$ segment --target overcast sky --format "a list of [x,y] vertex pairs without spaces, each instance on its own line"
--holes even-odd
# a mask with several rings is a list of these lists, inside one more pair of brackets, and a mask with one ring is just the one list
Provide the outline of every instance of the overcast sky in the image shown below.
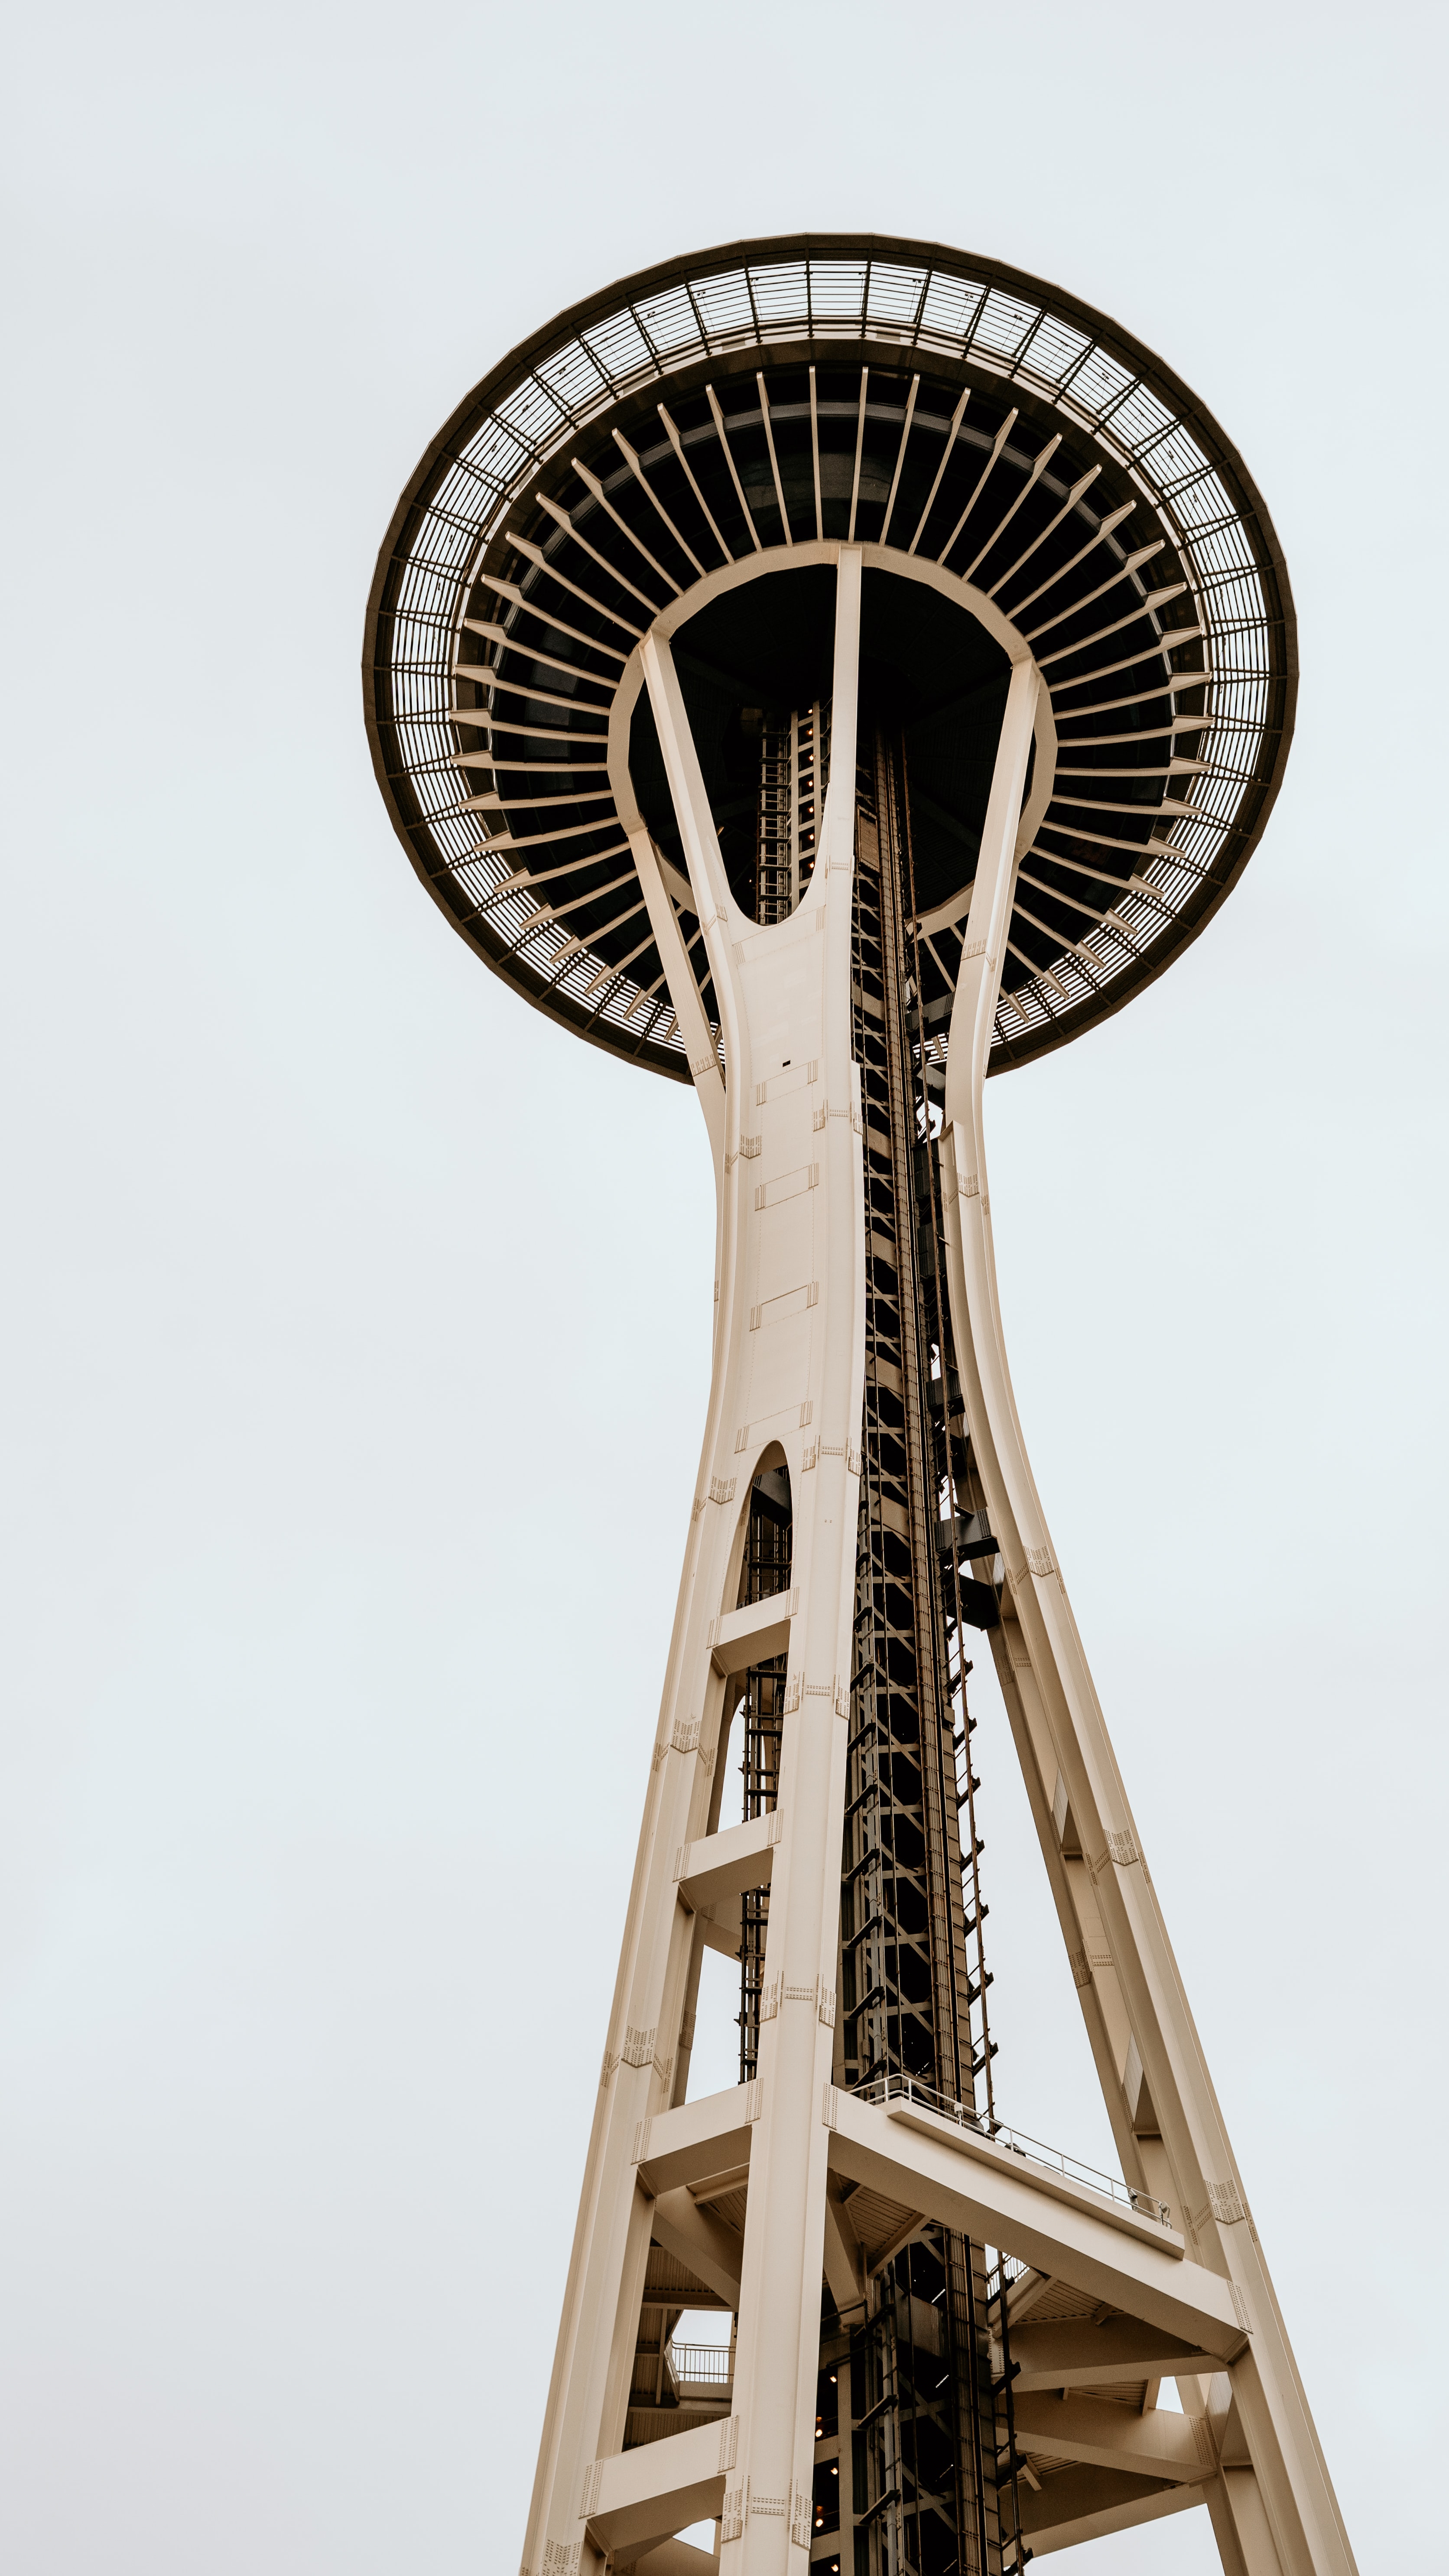
[[[7,217],[5,1175],[6,1675],[0,1818],[0,2561],[9,2576],[475,2576],[516,2567],[705,1406],[713,1228],[704,1132],[692,1097],[572,1041],[492,980],[425,898],[383,816],[364,740],[357,664],[367,585],[398,489],[461,394],[524,333],[620,274],[688,248],[788,227],[897,231],[994,254],[1099,304],[1182,373],[1240,446],[1277,522],[1298,600],[1303,674],[1297,742],[1266,841],[1211,931],[1129,1011],[989,1093],[992,1190],[1009,1346],[1039,1484],[1364,2573],[1436,2564],[1442,2546],[1444,2003],[1444,825],[1422,764],[1443,700],[1442,11],[1248,6],[667,7],[67,6],[11,8],[3,185]],[[1026,2129],[1103,2163],[1112,2151],[998,1702],[978,1696],[1002,2109]],[[1216,2557],[1202,2513],[1092,2546],[1090,2576],[1204,2576]],[[703,2047],[730,2080],[726,1995]]]

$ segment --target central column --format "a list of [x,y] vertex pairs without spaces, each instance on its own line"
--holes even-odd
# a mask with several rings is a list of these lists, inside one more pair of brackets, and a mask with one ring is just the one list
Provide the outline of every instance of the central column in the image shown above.
[[864,1376],[864,1204],[858,1078],[853,1064],[850,984],[861,553],[846,546],[839,554],[834,648],[832,763],[816,869],[804,904],[783,924],[750,928],[732,905],[676,676],[663,638],[648,639],[643,666],[719,995],[726,1056],[726,1198],[717,1351],[736,1383],[735,1447],[753,1457],[764,1437],[786,1435],[792,1470],[795,1588],[761,2011],[758,2112],[752,2147],[736,2353],[737,2438],[721,2524],[725,2566],[764,2576],[809,2546],[828,2143],[823,2108],[832,2065],[840,1865]]

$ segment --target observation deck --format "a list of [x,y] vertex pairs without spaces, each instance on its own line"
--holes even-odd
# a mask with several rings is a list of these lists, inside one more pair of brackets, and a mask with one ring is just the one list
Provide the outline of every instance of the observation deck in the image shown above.
[[828,658],[835,547],[865,548],[861,682],[905,729],[923,966],[918,1039],[939,1063],[1005,690],[1004,625],[1028,642],[1050,690],[1051,724],[1039,732],[990,1070],[1032,1059],[1118,1010],[1198,936],[1243,871],[1276,796],[1292,731],[1297,669],[1294,612],[1280,546],[1256,488],[1223,431],[1168,368],[1097,311],[1021,272],[939,246],[873,236],[799,235],[732,245],[657,266],[575,306],[505,358],[460,405],[411,478],[383,544],[368,605],[363,678],[378,782],[415,869],[462,937],[527,1000],[593,1042],[683,1081],[690,1073],[625,832],[631,798],[654,836],[712,1026],[719,1020],[637,662],[638,639],[666,613],[732,885],[747,911],[760,801],[757,734],[819,696]]

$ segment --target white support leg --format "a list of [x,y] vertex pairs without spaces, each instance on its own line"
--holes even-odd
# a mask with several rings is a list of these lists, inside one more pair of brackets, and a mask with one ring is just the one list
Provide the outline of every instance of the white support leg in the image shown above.
[[[820,1177],[812,1259],[819,1299],[810,1418],[795,1495],[794,1579],[802,1601],[788,1674],[798,1702],[785,1727],[778,1802],[784,1828],[773,1866],[760,2048],[761,2116],[753,2152],[735,2368],[741,2451],[725,2503],[721,2570],[778,2571],[809,2541],[828,2148],[820,2107],[832,2064],[839,1888],[864,1365],[864,1225],[862,1142],[851,1045],[850,968],[861,557],[843,549],[838,578],[830,780],[815,879],[807,903],[789,922],[746,941],[741,977],[763,1080],[761,1173],[765,1187],[807,1138],[795,1101],[821,1094],[809,1117]],[[770,1087],[795,1073],[803,1056],[818,1067],[816,1082],[784,1089],[773,1117]]]
[[[999,1306],[986,1179],[983,1094],[1015,875],[1016,824],[1038,676],[1028,662],[1013,672],[951,1021],[942,1158],[951,1316],[973,1450],[1008,1577],[997,1656],[1049,1871],[1059,1892],[1065,1871],[1078,1925],[1063,1925],[1100,2067],[1104,2035],[1116,2061],[1104,2086],[1129,2181],[1143,2180],[1173,2204],[1194,2259],[1233,2282],[1250,2335],[1230,2374],[1246,2460],[1214,2485],[1214,2520],[1226,2553],[1229,2536],[1250,2576],[1353,2576],[1353,2560],[1162,1919],[1029,1468],[1007,1365]],[[1084,1858],[1064,1863],[1062,1819],[1069,1818]]]
[[[832,768],[814,880],[791,919],[761,930],[732,902],[668,641],[656,628],[639,649],[721,1013],[726,1079],[721,1097],[697,992],[648,834],[635,855],[714,1146],[719,1197],[719,1303],[705,1444],[524,2563],[529,2576],[584,2576],[611,2551],[623,2562],[707,2511],[721,2517],[722,2566],[734,2576],[779,2576],[808,2549],[829,2147],[821,2107],[831,2070],[842,1820],[864,1378],[865,1246],[861,1117],[851,1038],[850,964],[861,555],[838,549]],[[778,1446],[788,1464],[794,1517],[785,1728],[769,1876],[771,1892],[758,2082],[740,2089],[737,2109],[672,2107],[698,1922],[675,1874],[686,1848],[697,1891],[730,1878],[714,1780],[738,1581],[742,1520],[761,1453]],[[725,2251],[675,2198],[703,2156],[739,2156],[743,2140],[752,2182],[740,2274],[733,2419],[620,2453],[621,2402],[637,2313],[640,2260],[658,2206],[663,2231],[730,2279]]]
[[715,1047],[683,939],[651,836],[642,820],[630,823],[627,836],[657,947],[666,975],[672,1004],[684,1038],[688,1059],[716,1162],[723,1154],[724,1087]]

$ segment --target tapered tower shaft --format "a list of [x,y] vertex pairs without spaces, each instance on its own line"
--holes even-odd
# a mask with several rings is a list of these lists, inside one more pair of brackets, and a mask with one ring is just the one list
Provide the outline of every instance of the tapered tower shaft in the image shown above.
[[[1250,2311],[1231,2272],[1186,2259],[1176,2208],[1207,2255],[1180,2163],[1122,2122],[1128,2234],[1148,2283],[1121,2279],[1120,2221],[1078,2191],[1094,2250],[1076,2243],[1036,2175],[1002,2190],[998,2123],[975,2099],[990,2064],[974,1822],[963,1903],[955,1754],[971,1779],[962,1641],[970,1613],[992,1634],[1025,1762],[1053,1761],[1054,1791],[1036,1788],[1063,1875],[1059,1806],[1087,1812],[1086,1754],[1112,1803],[1103,1849],[1118,1874],[1139,1861],[1039,1518],[1000,1352],[984,1194],[979,1094],[1030,765],[1053,752],[1032,654],[1014,643],[957,984],[941,1112],[911,957],[911,802],[902,743],[888,722],[860,714],[861,551],[836,551],[831,779],[809,896],[783,922],[752,926],[732,899],[665,620],[641,643],[640,662],[721,1009],[724,1092],[647,827],[631,827],[634,855],[692,1040],[721,1179],[715,1368],[701,1484],[526,2565],[640,2567],[700,2512],[715,2517],[722,2576],[782,2576],[796,2551],[864,2576],[1011,2576],[1029,2542],[1073,2520],[1047,2503],[1010,2349],[1033,2282],[1068,2282],[1067,2314],[1119,2310],[1162,2338],[1205,2427],[1194,2470],[1217,2458],[1210,2499],[1228,2560],[1280,2513],[1279,2568],[1348,2566],[1305,2413],[1294,2441],[1286,2343],[1263,2380],[1250,2334],[1273,2338],[1276,2310]],[[1164,2100],[1176,2027],[1183,2122],[1217,2120],[1164,1939],[1127,1890],[1128,1940],[1082,1982],[1105,2080],[1126,2084],[1109,1977]],[[640,2345],[659,2362],[670,2305],[649,2265],[662,2254],[730,2302],[736,2322],[729,2393],[667,2435],[642,2422]],[[681,2077],[707,1923],[743,1956],[740,2091],[691,2103]],[[1130,2509],[1186,2487],[1175,2434],[1130,2454]],[[723,1759],[739,1711],[751,1814],[722,1823]],[[1221,2446],[1234,2410],[1258,2425],[1235,2490]],[[1086,1900],[1067,1880],[1069,1919],[1082,1932]],[[1054,2428],[1090,2453],[1090,2426]]]
[[[1352,2576],[1352,2558],[1026,1457],[1001,1335],[985,1150],[985,1078],[1069,1041],[1149,983],[1207,923],[1251,854],[1281,779],[1297,686],[1291,594],[1270,519],[1233,448],[1179,379],[1102,316],[1034,280],[927,245],[797,240],[675,263],[577,310],[495,370],[420,466],[385,545],[369,615],[369,706],[380,780],[416,867],[467,940],[532,1003],[594,1043],[695,1086],[717,1183],[716,1296],[710,1403],[524,2554],[525,2576],[804,2576],[1015,2576],[1027,2557],[1204,2503],[1228,2576]],[[967,1651],[989,1641],[1122,2171],[1105,2177],[1006,2129],[991,2036]],[[739,2082],[704,2098],[691,2083],[704,1951],[724,1951],[739,1981]],[[730,2330],[691,2350],[674,2329],[693,2306]]]

